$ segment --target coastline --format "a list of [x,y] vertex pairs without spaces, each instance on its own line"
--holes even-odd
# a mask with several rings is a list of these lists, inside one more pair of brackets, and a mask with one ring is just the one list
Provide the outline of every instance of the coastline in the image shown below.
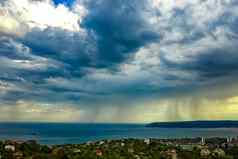
[[153,122],[146,125],[146,127],[169,128],[238,128],[238,121],[234,120],[210,120],[212,121],[204,120],[196,120],[194,121],[183,121],[165,122]]
[[92,159],[96,158],[107,159],[161,159],[159,158],[168,159],[193,159],[190,157],[202,158],[206,158],[233,159],[237,158],[236,154],[238,154],[238,138],[230,138],[232,137],[222,138],[215,137],[213,138],[194,138],[172,139],[132,139],[108,140],[104,140],[93,142],[89,142],[78,144],[50,145],[42,145],[38,144],[35,140],[24,141],[16,140],[8,140],[0,142],[0,158],[3,159]]
[[109,123],[101,124],[95,124],[69,123],[65,124],[57,123],[23,123],[1,124],[0,122],[0,140],[31,140],[35,140],[41,144],[53,145],[60,144],[72,144],[85,143],[89,141],[99,141],[108,139],[113,140],[121,139],[126,138],[135,138],[139,139],[150,138],[164,139],[181,138],[194,138],[202,136],[208,138],[212,137],[216,137],[237,136],[238,128],[174,128],[169,128],[147,127],[142,124],[107,124]]

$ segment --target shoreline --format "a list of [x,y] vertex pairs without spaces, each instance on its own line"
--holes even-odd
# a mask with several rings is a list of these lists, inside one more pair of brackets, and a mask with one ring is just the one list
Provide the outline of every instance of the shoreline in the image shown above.
[[215,138],[198,138],[166,139],[135,139],[133,138],[113,140],[102,140],[94,142],[89,142],[77,144],[49,145],[43,145],[39,144],[34,140],[23,141],[17,140],[10,140],[0,141],[0,158],[3,159],[82,159],[92,159],[96,158],[115,159],[128,159],[134,158],[137,159],[157,159],[161,158],[170,159],[191,159],[191,156],[195,156],[198,158],[208,158],[210,157],[224,159],[235,159],[237,153],[238,155],[238,137],[233,138],[229,137],[225,138],[213,137]]

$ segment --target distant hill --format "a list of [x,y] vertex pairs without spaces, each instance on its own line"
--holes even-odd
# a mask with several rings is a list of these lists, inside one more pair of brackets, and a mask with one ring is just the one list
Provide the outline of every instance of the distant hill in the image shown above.
[[154,122],[146,125],[146,127],[151,127],[168,128],[238,128],[238,121],[226,121],[220,120],[222,121],[190,121],[172,122]]

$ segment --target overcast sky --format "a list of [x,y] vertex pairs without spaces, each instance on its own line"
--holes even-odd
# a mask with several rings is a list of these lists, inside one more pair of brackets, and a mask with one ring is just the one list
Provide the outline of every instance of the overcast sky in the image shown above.
[[233,120],[238,119],[238,7],[238,0],[53,0],[0,0],[0,121],[29,121],[64,122],[144,122],[190,120]]

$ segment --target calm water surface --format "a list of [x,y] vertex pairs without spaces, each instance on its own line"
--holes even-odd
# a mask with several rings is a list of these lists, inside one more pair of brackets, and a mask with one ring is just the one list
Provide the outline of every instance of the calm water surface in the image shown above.
[[219,137],[234,136],[238,136],[238,128],[228,128],[210,129],[198,128],[194,129],[188,128],[149,128],[142,124],[65,124],[59,123],[55,124],[49,123],[0,123],[0,140],[11,139],[27,140],[32,139],[36,140],[42,144],[60,144],[77,143],[81,143],[89,141],[95,141],[103,139],[111,139],[134,138],[172,138],[195,137]]

